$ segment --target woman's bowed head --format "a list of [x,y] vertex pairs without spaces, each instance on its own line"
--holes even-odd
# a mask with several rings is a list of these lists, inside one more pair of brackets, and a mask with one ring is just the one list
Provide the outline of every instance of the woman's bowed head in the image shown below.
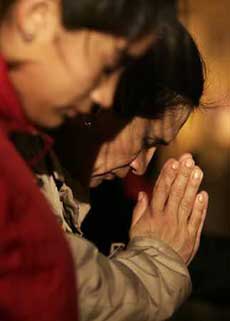
[[[142,58],[123,73],[116,95],[114,110],[102,112],[92,118],[92,127],[79,126],[82,121],[80,117],[61,129],[57,138],[57,150],[65,168],[71,171],[72,177],[91,187],[96,187],[106,180],[126,177],[129,172],[139,176],[144,174],[153,156],[160,145],[168,145],[173,141],[194,110],[200,105],[204,86],[203,64],[198,50],[193,40],[182,25],[178,24],[174,30],[175,40],[175,46],[172,60],[170,44],[171,33],[165,33],[165,38],[160,41]],[[194,162],[192,155],[188,153],[182,156],[179,160],[171,159],[164,165],[153,191],[152,196],[148,201],[146,193],[140,192],[138,202],[134,211],[130,233],[130,239],[144,237],[162,241],[172,247],[181,257],[186,264],[190,263],[198,249],[202,229],[208,206],[208,194],[204,191],[198,192],[203,178],[203,172]],[[80,138],[84,136],[84,141]]]
[[68,117],[73,117],[77,114],[90,112],[94,103],[99,104],[102,108],[109,109],[112,105],[115,88],[123,69],[127,63],[142,55],[153,42],[155,38],[157,28],[162,24],[162,20],[173,20],[175,13],[173,2],[168,0],[163,4],[158,0],[133,1],[127,0],[109,0],[105,1],[85,0],[0,0],[1,19],[0,38],[1,53],[8,64],[10,78],[20,98],[25,114],[29,120],[38,125],[46,127],[55,127],[59,125]]

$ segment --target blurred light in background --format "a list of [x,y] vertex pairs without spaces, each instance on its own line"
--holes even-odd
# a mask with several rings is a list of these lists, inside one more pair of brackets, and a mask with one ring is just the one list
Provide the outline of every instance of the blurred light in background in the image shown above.
[[161,167],[164,161],[169,157],[175,157],[180,155],[185,152],[191,152],[204,171],[205,179],[203,186],[210,194],[210,206],[205,228],[205,233],[213,235],[230,237],[230,208],[229,204],[230,194],[230,31],[230,21],[229,17],[230,9],[230,0],[181,0],[179,5],[181,20],[189,30],[193,36],[199,48],[205,62],[206,70],[206,86],[203,98],[202,100],[206,108],[198,110],[194,113],[179,135],[175,143],[168,147],[161,150],[160,155],[159,167]]

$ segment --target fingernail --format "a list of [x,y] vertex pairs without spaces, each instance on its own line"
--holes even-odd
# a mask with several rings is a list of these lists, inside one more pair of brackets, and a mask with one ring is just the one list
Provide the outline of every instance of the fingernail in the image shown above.
[[190,158],[186,160],[185,165],[187,168],[192,168],[194,166],[194,162],[192,158],[191,160]]
[[196,180],[198,180],[202,178],[203,174],[200,170],[196,169],[198,170],[195,170],[193,174],[193,178]]
[[179,163],[177,162],[173,162],[172,167],[174,170],[178,169],[179,165]]
[[202,195],[201,193],[198,197],[199,202],[203,203],[204,199],[203,193]]

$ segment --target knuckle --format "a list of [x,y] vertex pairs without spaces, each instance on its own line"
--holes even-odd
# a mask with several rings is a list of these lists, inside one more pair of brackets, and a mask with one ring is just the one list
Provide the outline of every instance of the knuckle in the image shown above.
[[183,169],[181,172],[181,176],[187,178],[189,178],[191,174],[192,170],[193,169]]
[[189,199],[186,199],[182,200],[180,207],[183,211],[187,211],[192,209],[191,208],[193,207],[193,200]]
[[166,174],[164,175],[162,175],[162,176],[156,184],[155,186],[155,190],[159,191],[160,192],[164,192],[165,194],[165,192],[170,190],[172,183],[172,179]]
[[171,180],[170,182],[167,178],[164,182],[164,190],[169,191],[171,187]]
[[166,184],[171,185],[171,184],[175,177],[175,175],[174,171],[173,171],[168,168],[164,170],[163,173],[162,178]]
[[174,179],[175,179],[176,175],[175,171],[171,170],[168,170],[165,174],[165,179],[167,182],[171,184]]
[[183,189],[183,191],[188,183],[190,176],[191,175],[183,175],[180,173],[176,179],[175,182],[174,186],[176,187],[174,188],[182,189]]
[[173,189],[170,193],[170,195],[171,199],[175,202],[179,202],[181,198],[181,195],[174,190]]
[[163,170],[165,170],[169,168],[169,166],[171,166],[173,162],[177,161],[173,158],[171,158],[167,160],[163,167]]
[[178,204],[181,200],[181,195],[177,193],[173,192],[171,194],[171,198],[174,203],[174,204]]
[[180,184],[176,185],[172,188],[172,189],[171,193],[172,197],[177,198],[175,199],[180,198],[181,198],[184,193],[184,186]]

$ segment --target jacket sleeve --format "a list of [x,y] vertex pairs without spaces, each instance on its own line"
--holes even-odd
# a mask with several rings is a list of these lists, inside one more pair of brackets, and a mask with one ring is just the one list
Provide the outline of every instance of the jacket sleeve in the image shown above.
[[67,235],[74,259],[78,276],[80,315],[82,321],[157,321],[166,320],[187,297],[191,290],[191,285],[189,273],[181,258],[169,247],[163,243],[149,238],[136,238],[131,241],[126,250],[120,253],[112,259],[107,258],[100,253],[94,245],[79,236]]

